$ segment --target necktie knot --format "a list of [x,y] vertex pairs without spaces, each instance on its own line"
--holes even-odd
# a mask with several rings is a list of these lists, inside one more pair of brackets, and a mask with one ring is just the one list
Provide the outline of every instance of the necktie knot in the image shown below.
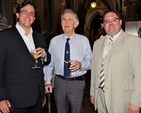
[[70,38],[65,39],[68,41],[66,42],[69,42]]
[[112,45],[113,43],[113,37],[109,37],[109,44]]

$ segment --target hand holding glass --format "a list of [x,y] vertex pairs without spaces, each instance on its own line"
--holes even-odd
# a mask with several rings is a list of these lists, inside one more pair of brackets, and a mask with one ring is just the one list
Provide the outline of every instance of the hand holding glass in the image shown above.
[[36,54],[36,50],[31,50],[31,52],[30,52],[32,57],[35,59],[35,65],[31,68],[34,69],[40,68],[38,65],[38,55]]

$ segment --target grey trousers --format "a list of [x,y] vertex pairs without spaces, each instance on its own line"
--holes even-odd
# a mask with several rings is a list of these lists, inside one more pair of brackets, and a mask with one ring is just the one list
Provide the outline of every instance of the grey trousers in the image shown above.
[[56,76],[55,78],[54,85],[54,97],[57,110],[57,113],[83,113],[83,98],[85,87],[85,80],[78,80],[68,81],[64,79],[60,78]]

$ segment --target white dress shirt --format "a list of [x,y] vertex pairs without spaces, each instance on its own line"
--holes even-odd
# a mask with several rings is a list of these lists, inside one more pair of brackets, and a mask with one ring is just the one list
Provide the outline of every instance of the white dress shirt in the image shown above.
[[24,41],[29,51],[31,52],[31,50],[35,50],[35,46],[32,35],[33,32],[32,27],[27,37],[25,34],[25,32],[19,24],[17,21],[16,27]]

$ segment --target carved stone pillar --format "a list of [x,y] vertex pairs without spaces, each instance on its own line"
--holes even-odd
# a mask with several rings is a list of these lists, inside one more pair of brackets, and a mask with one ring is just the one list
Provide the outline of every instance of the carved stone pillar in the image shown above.
[[6,13],[6,5],[5,0],[1,0],[0,3],[1,1],[1,8],[2,6],[1,11],[0,24],[0,26],[7,26],[7,22]]
[[61,0],[61,14],[65,8],[66,5],[65,0]]

